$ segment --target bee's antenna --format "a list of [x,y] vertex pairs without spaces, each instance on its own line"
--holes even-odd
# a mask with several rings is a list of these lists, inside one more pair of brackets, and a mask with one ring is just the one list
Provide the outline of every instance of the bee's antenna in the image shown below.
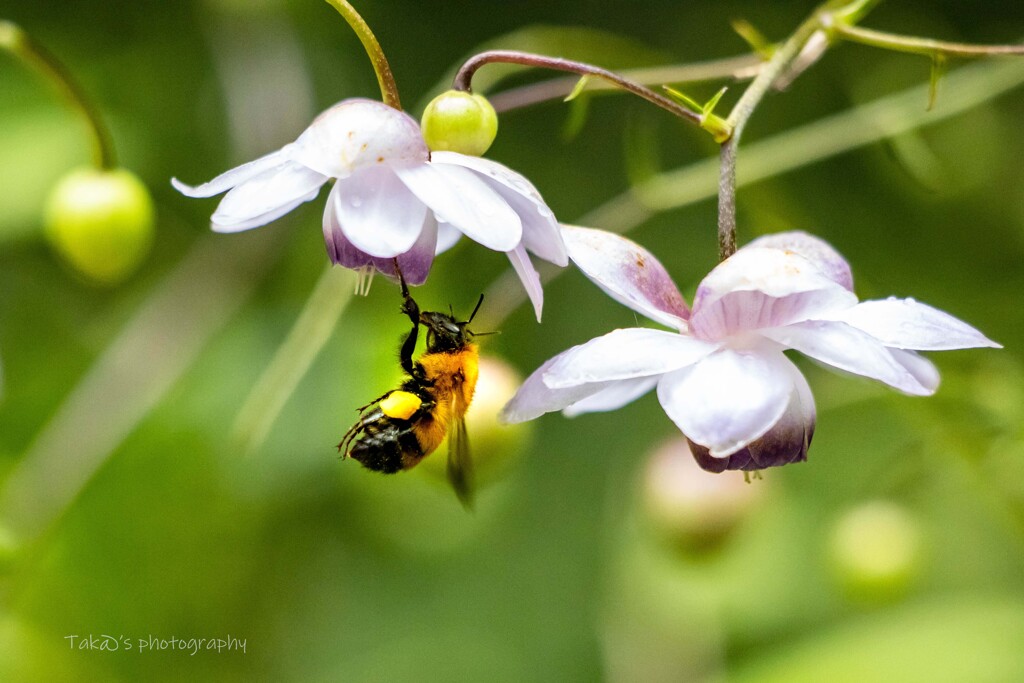
[[502,333],[499,329],[495,331],[483,332],[471,332],[473,337],[486,336],[497,335]]
[[483,302],[484,298],[484,294],[482,292],[476,305],[468,319],[465,323],[467,325],[472,322],[480,308]]

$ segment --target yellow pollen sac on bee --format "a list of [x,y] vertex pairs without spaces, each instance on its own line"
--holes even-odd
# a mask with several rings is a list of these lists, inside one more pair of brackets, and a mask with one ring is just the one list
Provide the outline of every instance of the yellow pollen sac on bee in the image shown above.
[[408,420],[420,407],[423,401],[417,396],[409,392],[401,391],[394,391],[386,398],[381,401],[379,406],[382,411],[387,417],[395,419]]

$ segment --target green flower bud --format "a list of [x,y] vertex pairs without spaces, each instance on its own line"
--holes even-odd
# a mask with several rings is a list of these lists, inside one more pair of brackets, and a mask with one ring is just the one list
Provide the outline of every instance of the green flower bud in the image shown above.
[[715,474],[702,470],[692,455],[685,438],[673,438],[660,446],[648,460],[643,479],[643,502],[648,517],[659,531],[675,545],[687,550],[710,549],[720,544],[754,509],[764,493],[765,482],[746,483],[742,473],[729,471]]
[[134,174],[124,169],[106,170],[84,168],[71,171],[54,188],[48,200],[45,213],[46,234],[53,248],[77,271],[92,281],[107,285],[117,284],[125,279],[138,267],[150,248],[154,230],[154,209],[148,190]]
[[450,90],[436,97],[426,108],[422,116],[421,125],[424,140],[432,151],[451,151],[474,156],[479,156],[485,153],[496,137],[498,126],[497,114],[491,104],[481,95],[460,91]]
[[903,596],[919,572],[922,554],[922,537],[917,522],[900,506],[885,501],[874,501],[857,507],[844,514],[835,525],[829,540],[829,554],[834,576],[849,597],[862,602],[891,602]]

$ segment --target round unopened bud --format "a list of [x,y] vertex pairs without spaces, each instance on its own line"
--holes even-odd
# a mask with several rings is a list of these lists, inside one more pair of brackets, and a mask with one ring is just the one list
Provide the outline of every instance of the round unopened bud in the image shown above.
[[763,494],[764,481],[747,483],[741,472],[725,472],[715,474],[702,470],[692,455],[685,438],[674,437],[658,448],[648,461],[644,474],[643,487],[644,504],[649,517],[662,532],[682,548],[694,550],[713,547],[723,540],[751,511]]
[[124,169],[106,170],[85,168],[72,171],[58,182],[48,198],[45,215],[46,234],[53,248],[77,271],[94,282],[110,285],[123,281],[139,266],[150,248],[154,230],[154,208],[149,192],[134,174]]
[[[502,359],[492,356],[483,356],[479,362],[479,374],[473,399],[466,414],[466,426],[474,477],[477,484],[482,485],[499,479],[522,452],[532,432],[532,423],[506,424],[499,422],[498,415],[501,409],[512,397],[522,382],[522,378],[512,366]],[[446,442],[435,453],[424,459],[417,469],[422,469],[434,476],[445,477],[448,451]]]
[[496,137],[498,126],[497,114],[491,104],[481,95],[460,91],[450,90],[436,97],[425,109],[421,121],[422,135],[431,151],[451,151],[474,156],[479,156],[485,153]]
[[900,506],[889,502],[873,501],[859,506],[845,513],[836,523],[829,540],[829,555],[834,575],[849,597],[863,602],[889,602],[903,596],[919,572],[922,561],[922,540],[918,522]]

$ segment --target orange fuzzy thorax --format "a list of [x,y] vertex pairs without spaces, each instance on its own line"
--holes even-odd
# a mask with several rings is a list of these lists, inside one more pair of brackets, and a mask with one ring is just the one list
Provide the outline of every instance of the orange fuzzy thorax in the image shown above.
[[478,377],[479,352],[476,344],[468,344],[461,350],[454,353],[426,353],[418,359],[424,370],[424,377],[433,384],[428,391],[432,394],[436,404],[431,417],[425,418],[414,426],[414,432],[423,452],[424,456],[434,451],[444,439],[453,420],[462,419],[472,400]]

